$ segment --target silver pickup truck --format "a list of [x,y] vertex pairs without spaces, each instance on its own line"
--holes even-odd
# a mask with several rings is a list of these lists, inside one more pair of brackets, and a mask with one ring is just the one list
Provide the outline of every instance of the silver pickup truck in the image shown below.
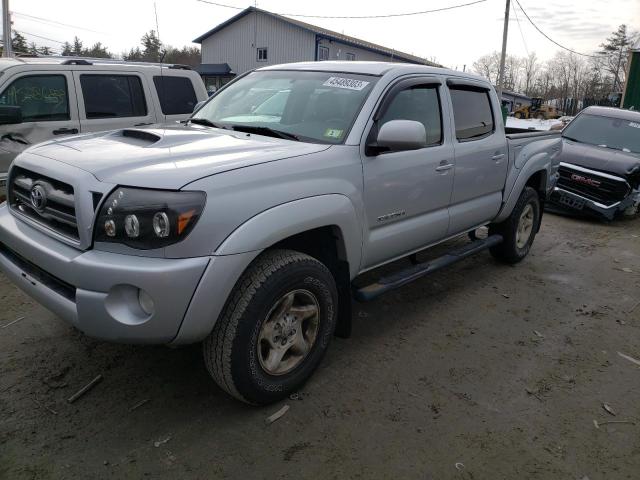
[[[352,297],[364,302],[486,248],[499,260],[515,264],[527,255],[540,225],[543,205],[556,182],[561,140],[557,134],[533,133],[506,135],[495,90],[485,79],[453,71],[416,65],[360,62],[322,62],[272,66],[245,74],[217,93],[183,125],[121,129],[47,142],[27,149],[16,158],[9,172],[8,201],[0,207],[0,267],[13,282],[56,314],[92,337],[117,342],[179,345],[202,341],[206,366],[219,386],[240,400],[254,404],[272,403],[296,390],[315,370],[334,335],[349,336]],[[448,239],[469,233],[470,243],[428,263],[418,263],[415,253]],[[360,274],[407,256],[415,262],[371,284],[362,285]],[[473,232],[488,225],[488,236],[479,239]]]

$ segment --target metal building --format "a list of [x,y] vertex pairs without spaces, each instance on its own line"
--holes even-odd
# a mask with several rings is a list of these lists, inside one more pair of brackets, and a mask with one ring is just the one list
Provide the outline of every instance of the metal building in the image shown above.
[[201,64],[197,69],[203,77],[208,90],[215,90],[226,83],[235,76],[252,69],[267,65],[303,61],[328,60],[383,61],[403,62],[439,66],[422,58],[286,17],[254,7],[248,7],[233,17],[195,39],[194,43],[201,43]]

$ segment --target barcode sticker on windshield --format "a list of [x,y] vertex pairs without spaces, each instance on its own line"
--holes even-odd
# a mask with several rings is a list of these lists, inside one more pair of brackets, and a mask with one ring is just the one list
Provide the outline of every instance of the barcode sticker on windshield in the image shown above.
[[360,91],[366,87],[370,82],[354,79],[345,78],[339,77],[331,77],[323,83],[323,86],[327,86],[331,87],[347,89]]
[[628,125],[631,127],[635,128],[639,128],[640,130],[640,123],[632,122],[631,121]]

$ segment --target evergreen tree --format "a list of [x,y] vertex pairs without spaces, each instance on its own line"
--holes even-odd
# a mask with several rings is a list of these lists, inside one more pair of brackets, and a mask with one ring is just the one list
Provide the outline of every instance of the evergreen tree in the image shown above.
[[605,57],[607,62],[605,68],[613,77],[613,88],[614,92],[621,91],[628,62],[629,50],[633,43],[633,39],[628,33],[626,24],[623,24],[618,27],[617,31],[613,32],[611,36],[607,38],[606,42],[600,45],[602,50],[599,53]]
[[83,54],[83,44],[81,40],[76,36],[74,37],[73,46],[71,51],[71,55],[76,56],[82,56]]
[[69,42],[65,42],[63,45],[62,50],[62,55],[65,56],[71,56],[72,54],[73,47],[72,46]]
[[29,47],[27,43],[26,39],[23,35],[16,31],[13,31],[12,48],[15,54],[22,54],[29,53]]
[[142,52],[143,60],[151,62],[159,62],[161,57],[161,49],[162,45],[159,39],[156,34],[155,30],[151,30],[147,33],[145,33],[141,39],[141,43],[143,48]]
[[38,55],[39,53],[38,47],[37,46],[35,42],[31,42],[29,45],[28,52],[29,54],[34,55]]

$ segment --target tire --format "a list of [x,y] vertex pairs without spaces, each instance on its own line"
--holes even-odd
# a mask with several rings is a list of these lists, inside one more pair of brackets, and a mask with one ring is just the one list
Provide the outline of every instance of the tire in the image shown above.
[[[322,359],[334,334],[338,308],[338,296],[334,278],[325,265],[310,256],[290,250],[273,250],[261,254],[243,274],[237,283],[212,331],[203,343],[204,360],[209,373],[220,387],[234,397],[249,404],[264,405],[283,399],[298,389],[312,374]],[[310,315],[314,310],[318,313],[298,323],[292,319]],[[287,349],[278,364],[275,360],[283,349]],[[308,350],[299,347],[306,342]]]
[[[527,186],[521,194],[510,216],[502,222],[498,224],[492,224],[489,228],[489,235],[498,234],[503,235],[503,242],[496,246],[490,249],[491,254],[497,259],[505,263],[512,264],[518,263],[526,257],[530,249],[540,225],[541,217],[541,207],[538,193],[532,188]],[[527,235],[526,230],[518,237],[518,230],[526,210],[532,215],[530,229],[525,242],[523,238],[522,234]]]

